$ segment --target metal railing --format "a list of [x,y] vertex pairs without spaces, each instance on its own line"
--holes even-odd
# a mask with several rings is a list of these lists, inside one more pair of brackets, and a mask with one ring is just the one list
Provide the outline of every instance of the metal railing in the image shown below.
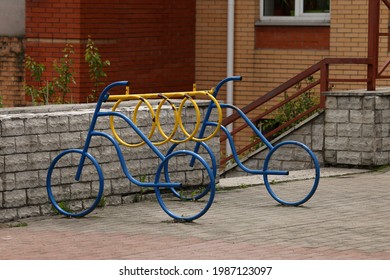
[[[261,120],[272,118],[281,107],[288,103],[319,86],[319,93],[321,93],[328,90],[331,83],[350,82],[362,82],[367,83],[371,82],[369,78],[329,78],[329,69],[330,65],[371,65],[371,60],[367,58],[325,58],[289,80],[262,96],[258,98],[243,108],[242,111],[246,114],[260,110],[259,108],[264,107],[266,103],[275,100],[275,104],[252,117],[251,121],[258,124]],[[288,121],[281,124],[264,134],[268,139],[277,133],[308,116],[314,112],[323,109],[325,105],[325,96],[319,94],[319,101],[318,103],[295,116]],[[300,83],[316,75],[320,77],[313,81],[306,86],[299,89],[291,95],[283,98],[283,94]],[[245,146],[236,152],[240,155],[254,148],[260,143],[260,139],[255,139]],[[236,113],[224,119],[222,125],[226,126],[235,122],[240,116]],[[233,136],[247,127],[247,124],[242,124],[232,130],[231,133]],[[221,159],[221,166],[232,158],[232,155]],[[220,139],[222,144],[226,140],[226,136],[222,135]]]

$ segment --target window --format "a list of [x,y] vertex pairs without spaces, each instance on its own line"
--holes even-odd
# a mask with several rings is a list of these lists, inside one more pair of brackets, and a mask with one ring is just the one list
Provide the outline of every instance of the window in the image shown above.
[[330,46],[330,0],[260,0],[260,20],[255,23],[255,47],[259,49],[299,49],[322,50],[328,50]]
[[279,21],[281,22],[286,21],[290,23],[293,21],[300,22],[305,22],[309,21],[316,22],[325,22],[329,21],[330,7],[330,0],[260,0],[260,17],[261,21],[265,22],[270,21]]

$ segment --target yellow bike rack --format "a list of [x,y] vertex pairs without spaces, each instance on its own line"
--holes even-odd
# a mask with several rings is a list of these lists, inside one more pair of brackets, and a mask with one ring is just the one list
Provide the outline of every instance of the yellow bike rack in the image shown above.
[[[196,91],[195,86],[193,91],[183,92],[153,93],[135,94],[129,94],[129,88],[127,85],[126,89],[126,93],[121,95],[111,95],[108,97],[108,101],[117,101],[112,108],[112,111],[116,111],[121,101],[140,100],[135,107],[132,121],[137,125],[137,118],[138,110],[144,102],[149,111],[152,119],[152,125],[148,137],[149,141],[153,136],[157,126],[157,129],[164,140],[152,143],[157,146],[162,145],[168,142],[175,143],[183,143],[191,140],[197,142],[201,142],[206,141],[214,137],[219,131],[222,121],[222,110],[219,103],[215,97],[213,96],[214,90]],[[218,113],[218,117],[217,124],[214,131],[208,136],[201,138],[196,137],[197,134],[201,125],[201,115],[198,104],[194,98],[198,96],[205,97],[212,101]],[[161,108],[165,103],[169,103],[174,113],[174,125],[171,132],[168,136],[161,127],[160,116]],[[194,108],[196,116],[196,120],[195,127],[191,134],[185,129],[181,115],[187,101],[190,101]],[[119,136],[115,129],[114,116],[110,116],[110,127],[113,135],[119,143],[127,147],[138,147],[144,145],[146,141],[142,141],[138,143],[128,143]],[[186,137],[183,139],[175,139],[174,137],[177,132],[179,127]],[[153,100],[160,100],[160,101],[155,111],[149,100]],[[178,109],[172,101],[173,99],[181,101]]]

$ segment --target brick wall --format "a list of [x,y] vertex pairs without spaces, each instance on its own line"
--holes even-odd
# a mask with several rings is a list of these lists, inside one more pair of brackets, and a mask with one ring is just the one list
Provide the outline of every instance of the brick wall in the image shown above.
[[[54,105],[35,107],[0,109],[0,126],[1,130],[0,153],[0,222],[26,217],[49,214],[53,212],[46,190],[46,177],[50,163],[61,151],[73,148],[82,148],[86,137],[94,109],[94,104],[78,105]],[[103,171],[105,180],[104,196],[108,205],[115,205],[134,202],[141,189],[128,180],[123,173],[113,145],[107,139],[100,137],[95,137],[91,143],[89,151],[98,161]],[[122,147],[123,155],[130,173],[138,180],[145,180],[145,182],[153,182],[159,159],[146,145],[136,148],[128,148]],[[203,180],[197,176],[204,176],[186,169],[186,165],[172,157],[170,164],[170,170],[175,170],[175,178],[184,182],[188,180],[198,183]],[[150,116],[148,111],[141,106],[137,116],[137,125],[142,131],[150,131]],[[163,128],[172,128],[173,118],[169,118],[171,110],[171,106],[163,106],[160,115],[165,117],[161,119]],[[182,116],[186,129],[195,123],[193,107],[184,108]],[[112,135],[107,118],[102,117],[97,123],[96,130],[106,132]],[[219,154],[219,138],[215,137],[207,142],[217,157]],[[118,135],[128,135],[129,127],[115,121]],[[135,104],[127,104],[119,109],[126,113],[132,112]],[[79,202],[86,198],[81,193],[73,196],[71,202]],[[159,146],[160,151],[165,154],[170,145]],[[198,106],[203,113],[207,103],[201,101]],[[184,146],[189,150],[192,143],[188,142]],[[63,175],[64,180],[69,180],[70,176]],[[199,153],[207,160],[204,151]],[[102,109],[111,109],[111,105]],[[178,146],[181,150],[184,144]]]
[[74,88],[74,97],[81,102],[85,102],[87,96],[91,93],[92,85],[90,81],[87,66],[84,61],[84,50],[87,39],[90,34],[100,51],[102,58],[110,60],[112,66],[107,68],[108,78],[103,82],[110,82],[120,80],[131,80],[132,92],[161,91],[171,91],[191,89],[194,81],[195,59],[194,53],[195,37],[195,1],[166,1],[162,0],[132,1],[87,1],[75,0],[56,1],[52,0],[40,1],[26,0],[26,54],[47,65],[50,80],[53,59],[59,58],[66,43],[73,44],[76,52],[73,58],[75,68],[77,73],[76,80],[77,84]]
[[[354,1],[353,5],[347,0],[332,1],[331,10],[331,22],[329,34],[329,45],[326,49],[320,50],[313,48],[309,49],[305,46],[300,49],[296,46],[288,47],[291,42],[286,45],[262,47],[256,48],[256,24],[259,20],[259,0],[235,0],[236,11],[235,18],[235,74],[244,76],[244,80],[240,83],[236,83],[236,104],[244,105],[275,87],[325,57],[367,57],[368,0],[362,0]],[[199,83],[207,83],[207,78],[217,80],[226,75],[227,9],[226,1],[219,0],[211,1],[202,1],[197,1],[197,29],[196,78]],[[388,28],[386,24],[389,17],[386,6],[382,5],[381,24],[381,31],[386,32]],[[380,48],[381,62],[387,60],[388,39],[382,38]],[[332,73],[339,78],[352,76],[343,69],[338,72],[336,68]],[[313,36],[317,35],[315,29],[322,30],[327,28],[322,26],[316,27],[312,26],[310,29]],[[352,85],[345,86],[336,85],[335,89],[349,89]],[[364,83],[355,85],[355,87],[364,87]],[[385,85],[390,83],[385,81],[379,81]],[[295,30],[299,27],[287,27]]]
[[[278,86],[322,59],[328,57],[367,57],[368,0],[359,0],[351,2],[346,0],[332,1],[331,8],[331,19],[329,29],[329,47],[321,49],[301,47],[288,48],[284,46],[274,46],[262,47],[256,44],[256,23],[260,20],[259,9],[260,0],[235,0],[235,42],[234,75],[243,75],[243,80],[234,84],[234,103],[240,107],[244,106]],[[218,80],[226,76],[227,20],[227,1],[219,0],[210,1],[200,0],[197,3],[197,13],[196,36],[197,40],[196,59],[196,79],[199,84],[208,86],[212,80]],[[366,67],[360,66],[353,67],[349,66],[336,67],[332,66],[330,70],[330,78],[342,78],[346,77],[364,78],[366,74]],[[380,44],[380,66],[388,58],[388,39],[383,37]],[[334,90],[343,90],[365,88],[365,83],[343,84],[332,84]],[[382,4],[381,32],[387,32],[389,15],[386,7]],[[244,132],[235,138],[238,145],[248,141],[252,134]],[[389,86],[390,82],[385,80],[379,80],[377,86]],[[220,97],[223,101],[225,96],[223,91]],[[263,108],[270,107],[267,103]]]
[[0,95],[2,99],[2,103],[4,107],[23,106],[25,103],[24,92],[22,88],[23,84],[24,70],[23,62],[24,56],[24,39],[16,37],[0,37]]
[[256,26],[256,36],[255,48],[263,49],[264,48],[291,49],[325,50],[329,50],[330,40],[330,28],[327,26]]

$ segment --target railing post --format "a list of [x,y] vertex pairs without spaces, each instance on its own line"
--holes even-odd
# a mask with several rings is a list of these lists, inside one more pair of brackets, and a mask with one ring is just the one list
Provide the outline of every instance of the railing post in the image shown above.
[[378,73],[378,69],[379,35],[379,26],[380,10],[380,6],[381,0],[369,0],[368,23],[368,57],[370,61],[367,67],[367,79],[368,77],[367,86],[367,90],[376,90],[376,81]]
[[320,76],[320,108],[325,108],[325,106],[326,96],[322,93],[329,90],[329,64],[324,61],[323,65],[321,65]]

